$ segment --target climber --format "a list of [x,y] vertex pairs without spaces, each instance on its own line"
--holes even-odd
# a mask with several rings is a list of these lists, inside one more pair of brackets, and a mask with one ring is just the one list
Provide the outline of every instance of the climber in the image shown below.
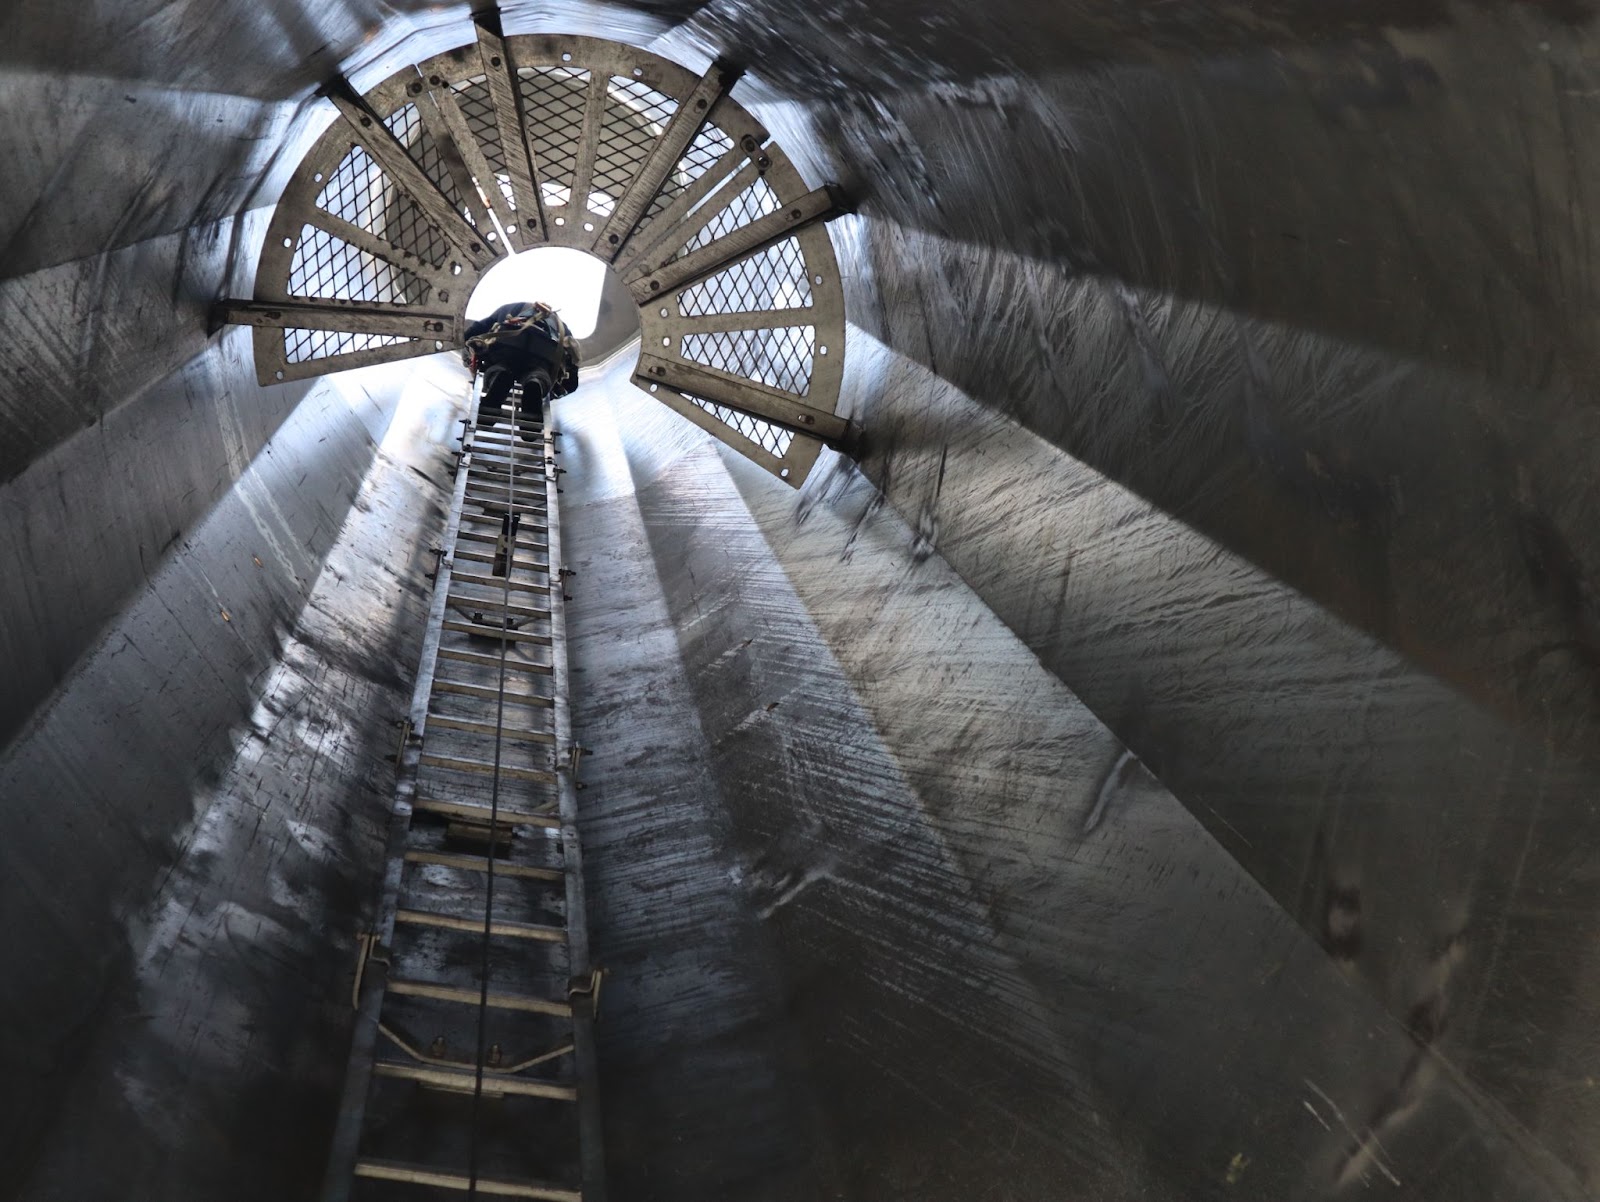
[[549,306],[536,302],[518,302],[502,306],[466,328],[463,357],[469,369],[485,376],[478,416],[481,425],[493,425],[502,417],[502,407],[515,383],[523,383],[525,404],[536,410],[546,396],[565,396],[576,389],[578,382],[579,351],[569,329]]

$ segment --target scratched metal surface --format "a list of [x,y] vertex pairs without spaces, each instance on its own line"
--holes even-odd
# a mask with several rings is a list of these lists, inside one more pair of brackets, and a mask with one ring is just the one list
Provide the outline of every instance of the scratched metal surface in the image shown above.
[[[798,502],[626,395],[573,417],[574,618],[589,675],[595,940],[614,969],[603,1031],[613,1172],[638,1198],[965,1197],[1583,1197],[1597,1190],[1594,742],[1600,726],[1594,379],[1595,42],[1585,5],[1235,7],[845,2],[792,7],[732,0],[705,6],[520,5],[511,27],[583,30],[654,45],[696,67],[725,50],[751,64],[763,119],[815,179],[838,175],[862,200],[836,238],[850,285],[852,402],[869,435],[864,475],[823,473]],[[465,9],[335,3],[50,6],[25,0],[0,15],[7,179],[0,192],[0,471],[6,493],[5,662],[31,700],[30,787],[5,789],[9,1064],[22,1065],[0,1120],[12,1180],[36,1168],[30,1197],[103,1197],[111,1151],[134,1156],[150,1197],[216,1197],[221,1164],[238,1154],[281,1196],[312,1170],[311,1149],[275,1170],[248,1134],[263,1113],[312,1116],[342,1028],[304,984],[337,977],[341,954],[294,928],[278,961],[206,955],[276,910],[272,843],[336,829],[380,754],[380,683],[298,683],[377,635],[340,628],[303,656],[286,637],[305,592],[162,542],[261,501],[312,580],[367,453],[362,419],[252,386],[235,350],[204,335],[208,299],[246,281],[261,209],[325,114],[305,98],[335,64],[364,79],[466,36]],[[317,712],[360,708],[333,764],[305,725],[248,786],[228,772],[251,712],[277,684]],[[37,706],[129,602],[171,662],[106,664],[105,721]],[[201,916],[177,931],[148,1007],[130,914],[158,897],[212,917],[236,865],[241,925]],[[307,851],[301,914],[354,915],[358,823],[337,852]],[[254,636],[214,625],[198,661],[185,639],[235,581]],[[361,561],[410,562],[415,530],[372,535]],[[242,833],[233,797],[272,796],[266,844]],[[229,1001],[241,992],[285,1008],[257,1037]],[[275,436],[322,467],[305,479],[265,464]],[[203,1130],[142,1128],[161,1104],[214,1118]],[[216,1046],[185,1095],[167,1050]],[[226,849],[214,863],[173,849],[195,821]],[[340,432],[331,448],[286,434],[319,414]],[[244,1063],[258,1092],[229,1100],[219,1065]],[[98,1129],[102,1160],[72,1154]]]
[[[1361,977],[1328,955],[986,604],[857,473],[844,468],[797,499],[622,386],[563,404],[567,518],[579,574],[569,583],[584,687],[578,717],[586,746],[597,957],[611,969],[603,1027],[608,1121],[619,1184],[635,1197],[973,1197],[1003,1180],[1012,1197],[1324,1198],[1365,1186],[1417,1198],[1583,1197],[1579,1177],[1375,998]],[[988,441],[985,485],[1022,466]],[[729,1115],[760,1125],[754,1145]]]
[[357,384],[325,385],[294,412],[234,488],[160,571],[61,692],[0,761],[0,844],[5,850],[0,896],[8,970],[0,987],[5,1077],[0,1099],[0,1195],[22,1199],[307,1197],[320,1179],[352,1021],[349,994],[358,926],[375,901],[398,715],[404,713],[428,597],[429,543],[441,526],[450,466],[444,445],[460,409],[461,372],[447,366],[432,380],[396,385],[359,420]]

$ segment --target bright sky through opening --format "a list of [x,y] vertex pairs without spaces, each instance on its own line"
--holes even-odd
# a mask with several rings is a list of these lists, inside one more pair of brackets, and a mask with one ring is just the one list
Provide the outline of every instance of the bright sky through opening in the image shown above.
[[542,247],[515,254],[498,262],[486,272],[471,296],[465,314],[469,321],[484,317],[502,305],[522,301],[540,301],[556,309],[577,339],[589,337],[595,330],[607,266],[601,260],[580,250],[558,247]]

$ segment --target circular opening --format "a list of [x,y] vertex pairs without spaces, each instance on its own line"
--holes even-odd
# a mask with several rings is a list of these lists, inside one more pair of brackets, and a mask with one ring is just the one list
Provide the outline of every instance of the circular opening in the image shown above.
[[540,247],[502,258],[485,273],[468,301],[465,316],[471,322],[487,316],[503,305],[534,300],[553,307],[579,340],[590,337],[596,329],[607,269],[601,260],[580,250],[557,247]]
[[824,356],[828,354],[828,347],[825,345],[819,345],[818,349],[818,353]]
[[633,78],[641,78],[643,75],[643,71],[641,67],[634,67],[632,71]]
[[570,52],[564,52],[561,56],[562,62],[569,62],[572,60],[572,56]]
[[559,216],[554,219],[554,224],[558,226],[565,226],[565,221],[564,217],[559,217]]
[[670,347],[670,337],[663,337],[661,341],[664,347]]
[[779,470],[779,474],[781,478],[788,478],[790,475],[790,469],[786,467]]
[[583,229],[587,232],[593,232],[594,228],[595,228],[592,222],[586,222],[583,223]]
[[314,182],[321,182],[324,178],[324,173],[318,172],[313,175]]
[[823,276],[819,274],[814,277],[814,282],[820,286],[823,282]]
[[283,239],[283,245],[285,248],[289,248],[293,246],[293,240],[290,236]]
[[275,371],[275,378],[280,381],[284,379],[285,373],[281,370]]

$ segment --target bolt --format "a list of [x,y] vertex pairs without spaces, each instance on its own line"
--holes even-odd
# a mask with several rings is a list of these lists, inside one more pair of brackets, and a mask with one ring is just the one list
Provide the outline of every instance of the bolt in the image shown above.
[[619,243],[620,239],[619,235],[613,233],[608,236],[608,240],[610,244],[615,245]]
[[363,115],[360,120],[360,124],[364,127],[370,127],[372,123],[371,118]]
[[491,65],[495,67],[501,66],[502,59],[498,56],[491,56]]
[[703,97],[696,100],[696,109],[703,110],[708,107],[708,101]]
[[422,84],[419,82],[414,82],[409,85],[408,90],[410,94],[415,95],[419,94],[422,90]]
[[650,289],[652,292],[659,291],[661,286],[659,280],[652,280],[650,283]]

